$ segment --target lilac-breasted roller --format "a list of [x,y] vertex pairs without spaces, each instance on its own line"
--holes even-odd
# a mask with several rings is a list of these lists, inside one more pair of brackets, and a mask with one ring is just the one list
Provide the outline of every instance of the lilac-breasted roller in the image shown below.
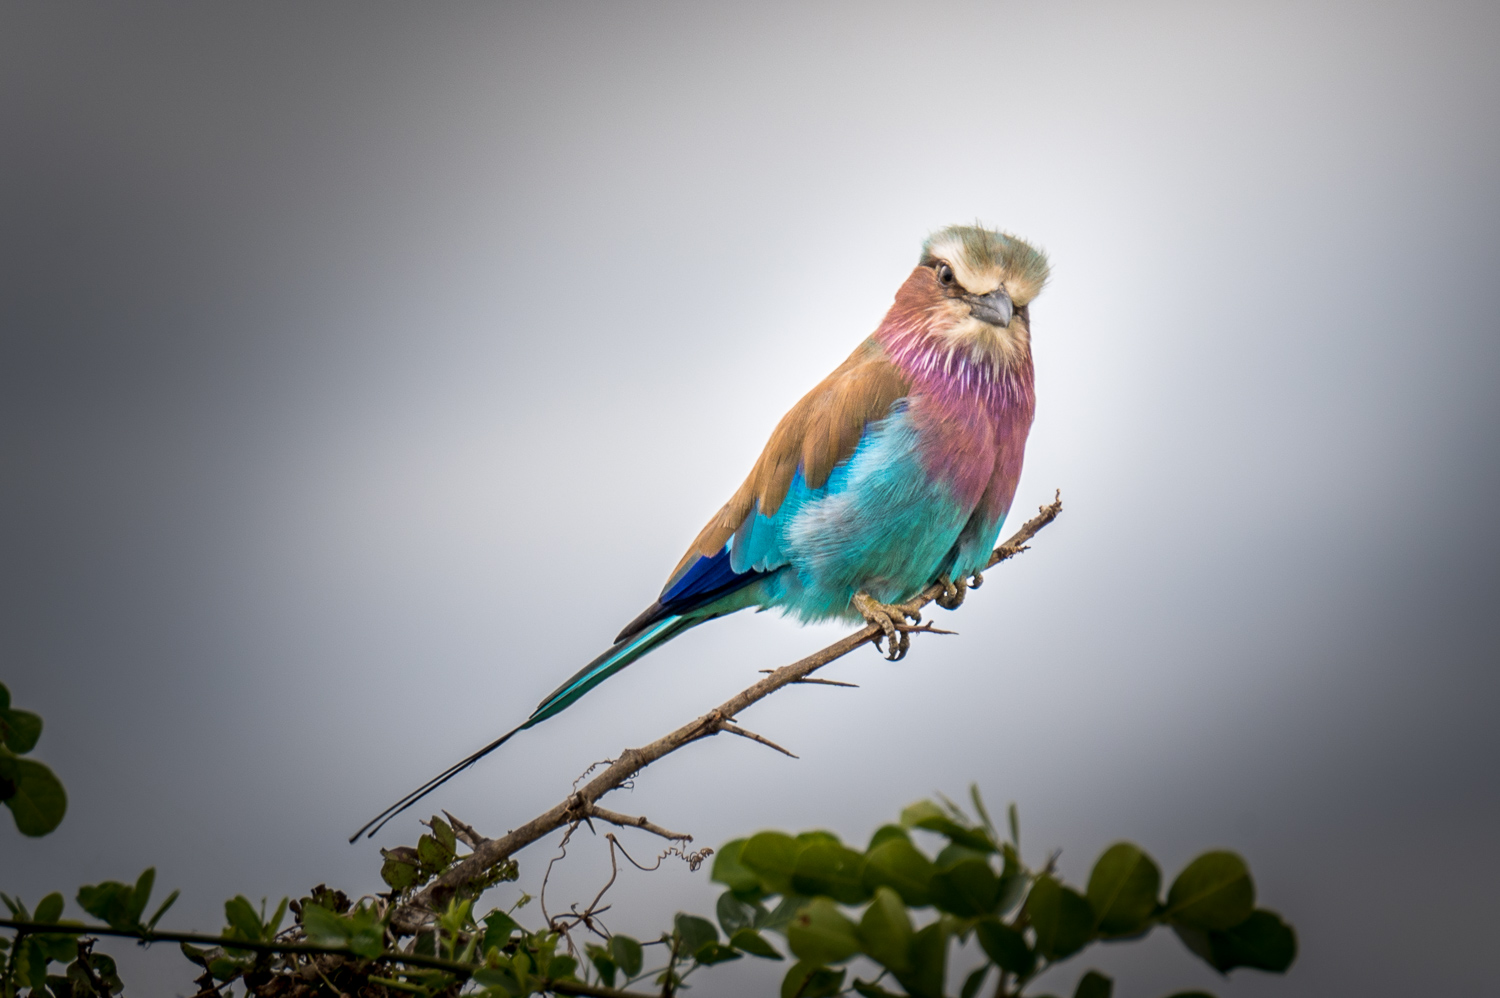
[[521,731],[562,711],[609,676],[691,627],[748,607],[776,608],[805,622],[840,619],[880,625],[893,659],[906,652],[908,616],[898,605],[937,580],[946,588],[939,604],[954,608],[991,553],[1016,491],[1035,403],[1028,307],[1049,277],[1045,255],[1014,236],[977,227],[953,226],[933,234],[877,330],[783,417],[743,484],[695,538],[655,602],[623,629],[612,646],[547,697],[523,724],[429,781],[370,823],[378,826]]

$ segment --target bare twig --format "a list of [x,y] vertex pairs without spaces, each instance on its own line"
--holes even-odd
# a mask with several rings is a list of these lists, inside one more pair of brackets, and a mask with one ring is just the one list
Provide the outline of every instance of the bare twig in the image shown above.
[[[812,673],[884,634],[878,626],[869,625],[800,660],[776,670],[706,714],[647,745],[623,751],[605,770],[552,808],[499,838],[480,840],[471,853],[400,906],[393,915],[390,928],[399,934],[412,935],[428,923],[462,885],[474,880],[521,849],[557,829],[575,823],[605,795],[625,785],[645,767],[687,745],[734,727],[729,721],[754,704],[782,688],[806,679]],[[1055,519],[1062,510],[1060,494],[991,554],[986,569],[1016,556],[1038,532]],[[941,583],[934,583],[905,605],[920,609],[945,591]]]
[[[602,820],[623,827],[639,828],[670,840],[692,841],[692,835],[672,832],[650,822],[645,816],[634,817],[611,811],[591,804],[588,808],[589,814]],[[612,838],[611,834],[606,836]]]

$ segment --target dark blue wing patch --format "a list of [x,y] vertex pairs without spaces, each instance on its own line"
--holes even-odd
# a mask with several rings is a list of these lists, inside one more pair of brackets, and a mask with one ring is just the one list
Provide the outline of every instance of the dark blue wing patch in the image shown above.
[[728,545],[711,557],[699,556],[675,583],[670,586],[657,600],[622,630],[616,641],[626,640],[665,617],[686,615],[746,586],[771,573],[753,570],[737,573],[732,568],[730,551]]

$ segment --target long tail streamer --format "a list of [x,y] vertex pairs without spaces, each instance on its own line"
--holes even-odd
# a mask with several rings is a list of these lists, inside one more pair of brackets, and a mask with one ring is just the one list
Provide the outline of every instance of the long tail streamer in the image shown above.
[[586,666],[540,703],[525,722],[491,742],[428,781],[370,820],[350,837],[351,844],[364,835],[372,837],[393,818],[504,744],[516,734],[561,712],[597,685],[651,650],[703,620],[669,616],[640,633],[616,644]]

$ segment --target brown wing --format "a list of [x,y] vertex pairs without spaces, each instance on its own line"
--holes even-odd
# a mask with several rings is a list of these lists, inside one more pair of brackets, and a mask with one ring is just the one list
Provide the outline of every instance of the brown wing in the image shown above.
[[822,488],[835,466],[852,455],[868,423],[884,418],[893,403],[909,393],[909,381],[891,362],[881,346],[872,339],[865,342],[841,365],[797,403],[781,420],[742,486],[702,530],[671,575],[672,581],[699,556],[710,557],[719,551],[757,505],[761,514],[772,517],[783,501],[799,466],[810,488]]

